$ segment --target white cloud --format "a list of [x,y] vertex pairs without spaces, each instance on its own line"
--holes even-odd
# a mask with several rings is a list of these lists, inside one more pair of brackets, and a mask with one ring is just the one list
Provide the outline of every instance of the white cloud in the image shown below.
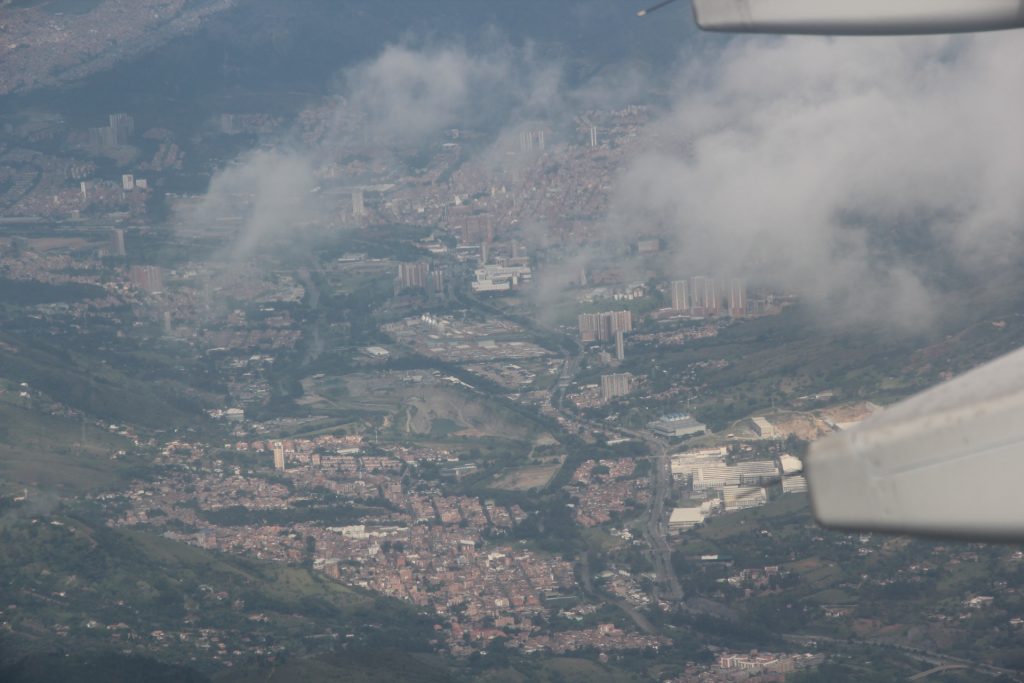
[[316,186],[313,166],[307,155],[281,150],[257,150],[248,153],[213,176],[208,191],[198,203],[189,209],[186,219],[190,224],[208,227],[223,223],[230,227],[240,222],[239,232],[225,257],[238,261],[247,258],[270,238],[292,235],[305,223],[324,215],[323,207],[319,204],[317,195],[311,192]]
[[474,59],[461,48],[454,47],[426,50],[417,50],[401,45],[393,45],[388,47],[375,59],[351,70],[346,79],[350,100],[365,113],[375,141],[384,145],[419,141],[423,136],[458,122],[462,113],[470,103],[471,94],[489,80],[505,80],[508,67],[499,60],[486,58]]
[[677,83],[675,104],[654,129],[660,143],[634,160],[621,179],[616,194],[614,223],[632,231],[657,227],[674,238],[680,250],[680,272],[732,270],[796,289],[817,301],[841,302],[846,313],[862,318],[882,314],[904,322],[919,323],[933,308],[936,291],[929,275],[935,248],[956,267],[977,274],[1019,256],[1024,215],[1024,134],[1018,113],[1024,109],[1024,36],[1007,33],[958,38],[864,39],[791,38],[734,40],[719,54],[690,60]]
[[530,46],[512,47],[496,35],[486,51],[470,52],[458,44],[418,47],[401,44],[386,46],[376,58],[346,70],[341,80],[341,99],[333,131],[322,148],[310,148],[289,137],[275,149],[249,152],[213,175],[208,191],[196,206],[179,218],[192,225],[214,225],[226,217],[241,218],[242,228],[229,253],[234,260],[245,258],[272,239],[293,234],[299,225],[316,221],[323,223],[331,220],[331,210],[310,191],[317,185],[315,169],[328,162],[352,132],[349,106],[355,108],[361,131],[382,155],[390,155],[395,148],[412,147],[435,140],[445,128],[468,125],[500,125],[519,123],[530,117],[547,117],[563,110],[561,65],[536,59]]
[[535,56],[531,46],[513,47],[496,35],[486,50],[469,51],[458,44],[413,47],[405,44],[388,45],[376,58],[346,71],[343,79],[346,98],[364,114],[372,141],[383,146],[419,144],[447,127],[502,124],[510,120],[549,115],[562,105],[562,70],[560,64],[540,61]]

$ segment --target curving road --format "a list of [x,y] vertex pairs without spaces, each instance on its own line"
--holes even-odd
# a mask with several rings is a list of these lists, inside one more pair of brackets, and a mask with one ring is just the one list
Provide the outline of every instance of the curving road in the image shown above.
[[657,577],[655,592],[655,598],[663,601],[680,602],[684,597],[684,592],[672,565],[672,548],[668,541],[668,515],[665,509],[666,500],[671,486],[671,473],[668,443],[648,431],[636,431],[620,428],[620,431],[645,442],[651,450],[652,471],[651,476],[652,495],[643,534],[650,548],[651,558]]
[[658,599],[670,601],[682,601],[684,594],[672,564],[672,549],[668,541],[668,524],[665,503],[671,484],[671,475],[667,444],[652,437],[646,440],[652,451],[652,498],[644,535],[651,549],[652,560],[658,579],[655,595]]

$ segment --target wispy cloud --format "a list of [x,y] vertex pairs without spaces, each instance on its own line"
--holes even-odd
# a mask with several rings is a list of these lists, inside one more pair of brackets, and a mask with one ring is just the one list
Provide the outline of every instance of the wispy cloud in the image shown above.
[[[567,88],[564,64],[539,58],[529,45],[513,47],[496,37],[485,51],[458,44],[386,46],[377,57],[344,72],[338,93],[365,123],[373,144],[387,149],[423,144],[448,127],[488,124],[499,142],[476,160],[483,166],[509,163],[500,147],[520,125],[534,121],[567,124],[579,110],[658,96],[670,102],[646,134],[650,144],[626,165],[615,184],[607,243],[661,231],[676,250],[676,273],[729,272],[795,291],[845,320],[885,319],[910,328],[928,323],[949,297],[941,282],[955,274],[982,283],[1022,255],[1024,212],[1024,131],[1018,116],[1024,109],[1024,36],[1008,33],[954,38],[865,39],[743,38],[698,54],[688,49],[666,76],[625,64],[611,66],[574,89]],[[269,238],[291,232],[298,224],[330,218],[330,209],[313,194],[317,168],[329,160],[330,150],[285,143],[274,151],[254,151],[216,174],[195,216],[240,215],[244,225],[233,255],[244,257]],[[586,259],[583,252],[574,258],[573,270]]]
[[1017,116],[1024,106],[1023,38],[1015,34],[992,34],[968,38],[840,39],[802,38],[735,40],[718,55],[690,58],[675,86],[674,104],[653,131],[661,144],[634,160],[617,185],[614,224],[630,231],[655,225],[676,243],[681,273],[730,269],[797,291],[849,318],[894,320],[910,326],[927,321],[936,309],[944,265],[979,276],[1019,256],[1024,218],[1024,131]]
[[214,175],[208,190],[198,203],[189,206],[181,218],[190,224],[205,227],[221,224],[233,232],[233,238],[222,257],[231,261],[244,261],[269,240],[294,235],[304,225],[312,221],[322,221],[328,213],[315,192],[316,181],[312,156],[295,150],[281,149],[277,150],[256,150],[246,154]]

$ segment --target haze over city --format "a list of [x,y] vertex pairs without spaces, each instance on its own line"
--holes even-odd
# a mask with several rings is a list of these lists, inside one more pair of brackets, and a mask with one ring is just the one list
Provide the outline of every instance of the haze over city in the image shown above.
[[697,33],[685,2],[636,19],[642,4],[623,1],[315,0],[26,0],[0,3],[0,598],[0,679],[15,681],[85,680],[772,681],[1021,680],[1022,554],[1016,547],[822,530],[812,519],[802,461],[814,441],[849,430],[901,400],[1020,346],[1024,336],[1021,294],[1024,67],[1020,32],[902,38],[736,37]]

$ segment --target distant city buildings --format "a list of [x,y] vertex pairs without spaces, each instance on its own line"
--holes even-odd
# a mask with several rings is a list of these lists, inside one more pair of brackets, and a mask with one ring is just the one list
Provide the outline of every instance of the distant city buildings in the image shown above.
[[690,279],[691,315],[713,316],[718,314],[720,306],[717,283],[715,279],[707,276],[695,276]]
[[691,307],[689,293],[689,283],[684,279],[679,281],[672,281],[670,284],[671,306],[674,311],[689,311]]
[[428,261],[400,262],[395,280],[395,295],[407,289],[421,289],[429,296],[444,296],[446,292],[446,280],[444,270],[435,268]]
[[157,293],[163,291],[162,270],[157,266],[143,266],[138,265],[130,267],[129,276],[131,283],[140,289],[149,293]]
[[478,245],[489,244],[494,241],[495,233],[493,221],[489,216],[466,216],[462,219],[462,223],[454,228],[456,234],[461,245]]
[[109,126],[88,128],[87,139],[89,145],[101,150],[120,145],[126,145],[134,133],[134,119],[128,113],[117,113],[108,115]]
[[412,288],[419,288],[426,289],[430,268],[429,263],[422,261],[417,262],[404,262],[399,264],[397,278],[397,287],[401,290]]
[[446,291],[445,287],[446,285],[445,272],[442,270],[431,270],[428,276],[427,289],[428,294],[443,296]]
[[113,228],[110,233],[108,250],[111,256],[124,257],[126,254],[124,231],[118,228]]
[[285,449],[283,443],[278,441],[273,443],[272,450],[273,454],[274,468],[279,471],[285,470]]
[[532,280],[532,269],[525,265],[484,265],[474,270],[475,278],[471,285],[472,291],[480,293],[484,292],[507,291],[518,288],[521,283]]
[[740,671],[746,674],[743,678],[754,677],[763,672],[770,672],[774,674],[783,674],[790,673],[796,670],[797,656],[782,654],[764,653],[754,652],[739,654],[720,654],[718,658],[718,664],[723,670]]
[[578,329],[580,338],[582,342],[605,341],[610,341],[615,338],[618,332],[627,333],[632,332],[632,312],[627,310],[607,312],[579,314],[578,319]]
[[728,304],[730,317],[743,317],[747,312],[747,299],[745,283],[739,279],[733,278],[728,281]]
[[108,115],[109,125],[114,143],[120,145],[127,144],[129,140],[134,133],[134,121],[133,117],[126,113],[117,113]]
[[662,245],[660,239],[656,238],[651,238],[647,239],[638,240],[636,247],[639,254],[655,253],[661,250]]
[[601,394],[603,402],[607,402],[615,398],[630,394],[634,390],[635,378],[631,373],[614,373],[601,376]]
[[143,178],[137,178],[132,174],[122,174],[122,189],[126,191],[130,191],[138,189],[143,190],[148,189],[148,181]]
[[748,312],[746,283],[740,278],[715,278],[707,276],[694,276],[687,280],[678,280],[670,282],[669,289],[672,310],[694,316],[716,316],[726,313],[732,317],[744,317]]
[[542,128],[541,130],[528,130],[520,132],[520,152],[523,153],[534,151],[544,151],[546,146],[545,136],[545,132]]
[[87,139],[90,146],[100,150],[113,147],[116,143],[113,131],[108,125],[103,127],[93,127],[88,129],[87,134]]
[[366,211],[364,203],[364,193],[362,189],[356,189],[351,192],[352,208],[352,215],[357,218],[365,217]]

